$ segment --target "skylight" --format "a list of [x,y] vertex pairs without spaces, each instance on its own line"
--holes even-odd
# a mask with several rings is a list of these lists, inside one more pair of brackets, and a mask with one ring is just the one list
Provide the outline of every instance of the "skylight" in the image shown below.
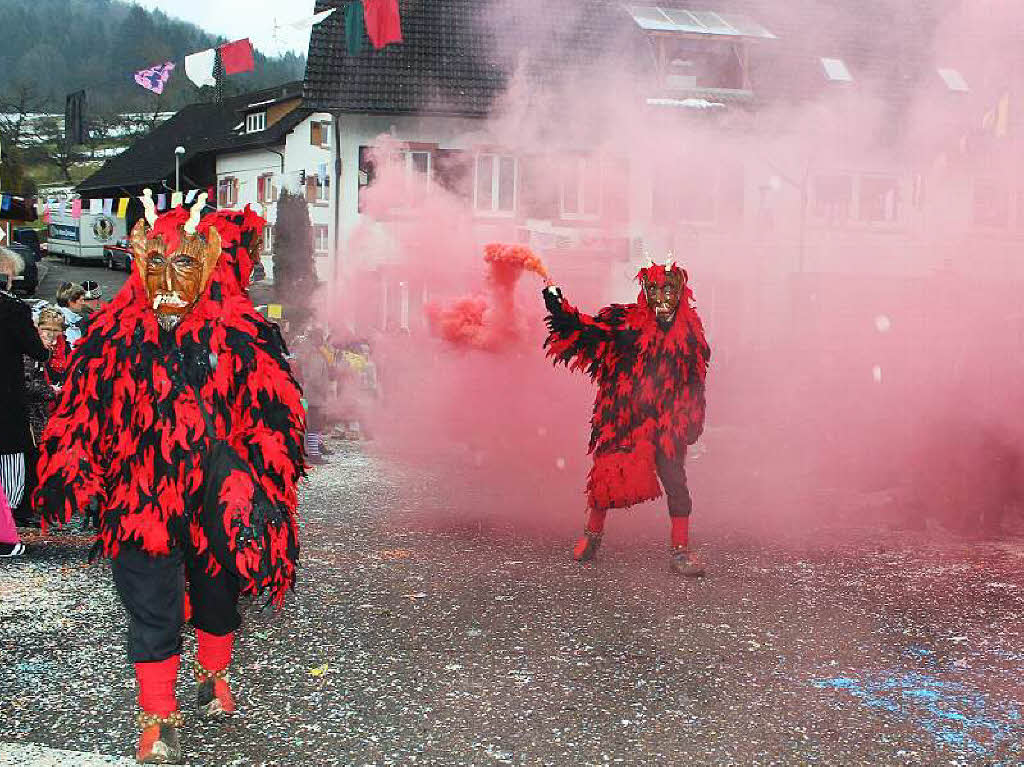
[[829,80],[837,82],[853,82],[853,78],[843,60],[835,58],[821,58],[821,62],[824,68],[826,76]]
[[938,73],[950,90],[958,92],[969,92],[969,87],[961,73],[958,70],[950,68],[939,68]]

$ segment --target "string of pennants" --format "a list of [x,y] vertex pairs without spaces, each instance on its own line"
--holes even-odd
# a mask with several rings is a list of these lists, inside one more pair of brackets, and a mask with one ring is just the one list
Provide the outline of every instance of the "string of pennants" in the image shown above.
[[[63,196],[37,199],[35,205],[37,216],[46,222],[50,221],[52,215],[67,216],[78,220],[86,211],[84,205],[88,202],[88,214],[93,215],[105,215],[126,218],[130,197],[108,198],[96,198],[85,201],[78,197]],[[155,195],[157,210],[163,211],[183,205],[193,204],[199,189],[192,189],[186,192],[160,193]],[[0,207],[5,206],[8,195],[3,195],[3,200],[0,200]],[[213,189],[206,191],[211,194]]]

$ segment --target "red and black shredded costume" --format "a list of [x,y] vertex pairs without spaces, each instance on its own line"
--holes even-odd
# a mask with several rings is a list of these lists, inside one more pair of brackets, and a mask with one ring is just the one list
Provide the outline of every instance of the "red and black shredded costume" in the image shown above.
[[[601,512],[611,508],[623,508],[662,496],[658,475],[666,485],[672,517],[687,517],[692,509],[683,466],[687,446],[696,441],[703,429],[705,413],[705,379],[710,352],[700,319],[690,304],[692,293],[684,282],[678,308],[672,324],[665,328],[657,320],[642,289],[636,303],[610,305],[591,317],[579,311],[559,294],[546,291],[544,295],[549,312],[547,322],[550,333],[545,342],[548,357],[572,370],[585,372],[599,385],[593,412],[589,451],[595,459],[586,485],[589,509]],[[664,266],[657,265],[642,269],[636,277],[643,283],[663,284],[670,272]]]
[[[182,567],[188,576],[193,622],[199,632],[199,664],[213,673],[225,668],[230,657],[231,638],[240,621],[236,608],[239,593],[268,593],[278,605],[295,582],[298,544],[296,520],[297,482],[304,472],[302,452],[304,420],[300,389],[290,371],[278,332],[253,306],[246,292],[264,220],[246,208],[245,212],[216,212],[201,218],[196,233],[206,235],[212,226],[220,235],[222,251],[197,304],[171,331],[160,327],[137,269],[110,303],[92,315],[83,338],[75,345],[59,403],[44,431],[36,503],[46,523],[67,523],[72,514],[98,509],[97,550],[113,560],[115,585],[130,614],[129,653],[136,665],[143,711],[165,716],[174,711],[173,686],[181,646],[180,631],[187,600],[180,585]],[[226,476],[217,476],[216,509],[201,508],[207,485],[207,459],[215,440],[226,444],[238,459]],[[149,242],[161,237],[168,253],[179,246],[189,210],[177,208],[160,216],[148,233]],[[260,486],[272,508],[253,508],[253,487]],[[215,556],[211,538],[226,542],[227,555]],[[215,424],[216,436],[209,433],[207,418]]]

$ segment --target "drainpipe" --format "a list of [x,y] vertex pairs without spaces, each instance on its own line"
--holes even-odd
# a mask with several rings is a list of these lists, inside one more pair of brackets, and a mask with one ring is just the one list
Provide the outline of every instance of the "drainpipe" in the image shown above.
[[267,151],[278,155],[281,159],[280,163],[281,167],[280,171],[283,176],[285,172],[285,157],[283,153],[276,150],[270,147],[266,147]]
[[340,140],[341,136],[340,123],[341,112],[332,112],[332,119],[333,137],[332,144],[334,158],[333,167],[334,182],[333,187],[334,192],[333,237],[333,247],[334,261],[332,270],[333,284],[328,294],[333,294],[341,275],[339,246],[340,238],[340,213],[342,178],[342,166]]

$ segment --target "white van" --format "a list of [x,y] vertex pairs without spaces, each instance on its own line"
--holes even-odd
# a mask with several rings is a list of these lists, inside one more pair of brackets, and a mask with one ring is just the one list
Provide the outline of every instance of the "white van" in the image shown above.
[[69,263],[73,260],[84,260],[104,262],[104,246],[115,244],[121,238],[126,237],[126,221],[116,216],[100,213],[94,214],[84,211],[77,220],[67,213],[50,213],[48,234],[48,254],[63,256],[65,263]]

